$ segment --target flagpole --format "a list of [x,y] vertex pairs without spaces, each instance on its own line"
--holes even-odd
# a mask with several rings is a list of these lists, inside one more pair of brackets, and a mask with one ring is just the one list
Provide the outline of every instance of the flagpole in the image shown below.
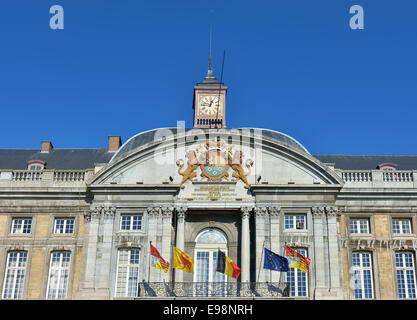
[[148,284],[150,281],[150,274],[151,258],[151,247],[150,247],[152,243],[152,241],[148,242],[150,243],[149,250],[149,259],[148,263],[149,261],[148,268]]
[[[285,250],[287,243],[288,242],[284,242],[284,251],[283,255],[285,258]],[[280,271],[279,284],[281,284],[282,271],[281,273]],[[287,270],[286,272],[288,272]]]
[[258,274],[257,281],[258,283],[259,281],[260,272],[261,268],[263,258],[262,260],[263,256],[264,258],[265,239],[263,242],[262,253],[260,262]]

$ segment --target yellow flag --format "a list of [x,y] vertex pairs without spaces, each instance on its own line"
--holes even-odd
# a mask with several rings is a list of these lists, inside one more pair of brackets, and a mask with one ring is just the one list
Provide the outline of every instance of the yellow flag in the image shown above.
[[169,268],[169,263],[165,262],[163,262],[160,260],[155,264],[154,263],[153,267],[158,269],[166,273],[168,272]]
[[179,248],[174,247],[174,255],[173,268],[179,269],[183,271],[193,273],[193,260],[190,255],[187,254],[178,249]]

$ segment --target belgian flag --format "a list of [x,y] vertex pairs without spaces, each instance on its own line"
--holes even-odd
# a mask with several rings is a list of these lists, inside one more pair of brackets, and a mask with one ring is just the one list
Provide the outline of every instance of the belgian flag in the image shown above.
[[220,273],[222,273],[233,278],[238,279],[238,278],[240,274],[241,270],[229,257],[225,255],[225,253],[219,250],[218,250],[216,271]]

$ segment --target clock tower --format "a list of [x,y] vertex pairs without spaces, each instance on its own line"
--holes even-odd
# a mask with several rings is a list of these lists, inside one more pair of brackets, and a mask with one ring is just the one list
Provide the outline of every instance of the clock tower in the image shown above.
[[211,57],[211,53],[210,51],[208,71],[205,79],[194,87],[194,97],[193,101],[194,117],[194,128],[226,128],[225,113],[225,104],[227,88],[214,77],[212,68]]

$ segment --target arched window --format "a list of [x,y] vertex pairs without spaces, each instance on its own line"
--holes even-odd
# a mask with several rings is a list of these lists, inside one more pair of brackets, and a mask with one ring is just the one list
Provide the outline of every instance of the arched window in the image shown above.
[[44,170],[46,166],[46,163],[44,161],[38,160],[30,160],[32,161],[27,161],[27,166],[28,170]]
[[220,250],[227,255],[227,239],[224,233],[217,229],[209,229],[203,231],[196,237],[195,254],[195,263],[194,282],[196,282],[196,290],[195,294],[198,296],[207,296],[208,294],[218,296],[224,295],[224,284],[227,280],[225,274],[216,271],[218,250]]

